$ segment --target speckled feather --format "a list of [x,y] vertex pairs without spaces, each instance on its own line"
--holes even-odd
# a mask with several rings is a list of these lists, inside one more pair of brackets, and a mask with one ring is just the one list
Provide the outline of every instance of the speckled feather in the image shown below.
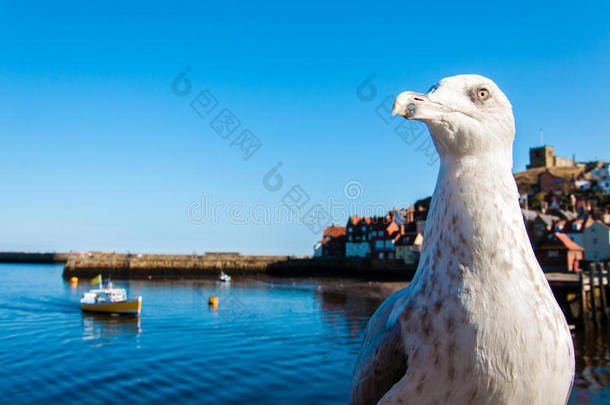
[[574,352],[569,328],[531,248],[520,211],[517,188],[511,172],[514,124],[510,102],[491,80],[475,75],[461,75],[442,80],[426,95],[403,93],[397,99],[395,111],[412,119],[420,119],[427,124],[441,158],[440,170],[428,217],[419,267],[411,284],[387,299],[371,318],[354,372],[351,404],[566,404],[574,374]]

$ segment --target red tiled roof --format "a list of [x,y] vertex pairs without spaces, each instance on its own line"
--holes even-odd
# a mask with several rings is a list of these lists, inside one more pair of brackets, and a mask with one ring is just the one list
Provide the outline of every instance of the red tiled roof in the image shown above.
[[[353,215],[349,217],[348,223],[354,226],[365,225],[373,225],[373,229],[378,230],[384,230],[391,224],[396,222],[395,219],[396,211],[400,213],[403,218],[410,218],[409,213],[414,213],[414,206],[410,206],[409,208],[394,209],[390,211],[384,216],[380,216],[368,217]],[[390,233],[394,231],[392,230]]]
[[330,226],[325,229],[324,232],[323,236],[324,238],[329,237],[335,238],[346,234],[346,227],[344,226]]
[[585,249],[570,239],[567,235],[563,233],[557,232],[558,233],[554,233],[555,238],[564,245],[567,249],[572,250],[579,250],[584,251]]
[[390,235],[394,233],[400,233],[400,227],[393,221],[387,226],[386,230]]
[[360,224],[360,222],[364,222],[366,224],[370,224],[371,222],[371,218],[369,217],[351,216],[350,217],[350,222],[355,226]]
[[395,221],[393,216],[388,216],[384,217],[374,217],[372,220],[372,229],[375,231],[381,231],[387,233],[388,236],[393,237],[395,232],[400,232],[400,228],[401,229]]
[[395,245],[408,246],[413,245],[415,241],[419,234],[420,233],[414,232],[411,232],[400,235],[399,235],[398,239],[395,243],[397,244]]

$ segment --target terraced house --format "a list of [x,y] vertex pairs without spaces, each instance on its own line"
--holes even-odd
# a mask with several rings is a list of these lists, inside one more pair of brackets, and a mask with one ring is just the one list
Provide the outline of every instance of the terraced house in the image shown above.
[[370,233],[372,230],[372,219],[368,217],[351,216],[348,220],[346,227],[347,229],[346,236],[347,234],[346,245],[346,257],[367,257],[371,254]]
[[374,217],[372,220],[372,229],[370,238],[371,242],[371,246],[372,256],[381,259],[395,259],[395,243],[404,232],[404,226],[400,227],[396,222],[394,215],[389,215],[385,217]]
[[585,259],[596,261],[605,261],[610,260],[610,226],[600,221],[597,221],[585,229],[584,232]]

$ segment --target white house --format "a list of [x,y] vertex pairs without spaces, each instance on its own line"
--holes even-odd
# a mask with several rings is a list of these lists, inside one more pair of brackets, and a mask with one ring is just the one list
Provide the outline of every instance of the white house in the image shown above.
[[321,257],[322,255],[322,241],[318,242],[314,245],[314,257]]
[[595,223],[584,230],[584,236],[585,258],[586,260],[601,261],[610,259],[610,227],[597,220]]
[[610,194],[610,164],[606,163],[591,172],[591,178],[597,181],[597,188],[605,194]]
[[605,179],[607,180],[600,180],[597,185],[598,189],[602,191],[602,193],[606,194],[610,194],[610,179]]
[[414,264],[418,262],[420,257],[421,248],[423,240],[423,235],[420,233],[410,233],[401,236],[395,243],[395,258],[402,261],[406,264]]
[[591,178],[598,181],[602,180],[606,180],[610,179],[610,164],[606,163],[591,172]]
[[582,179],[583,180],[576,180],[574,183],[575,187],[583,191],[586,191],[590,189],[591,187],[591,181],[586,180]]

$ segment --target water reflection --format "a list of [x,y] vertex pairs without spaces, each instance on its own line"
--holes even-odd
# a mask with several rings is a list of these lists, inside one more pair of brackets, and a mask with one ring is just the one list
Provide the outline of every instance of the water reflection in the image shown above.
[[352,339],[359,342],[365,329],[369,319],[385,298],[407,285],[403,283],[386,283],[330,281],[332,282],[319,283],[314,290],[316,296],[320,301],[320,306],[322,310],[323,319],[328,327],[338,336],[347,336]]
[[[216,280],[163,280],[115,281],[115,285],[128,289],[129,295],[144,295],[144,311],[139,317],[81,313],[79,299],[92,286],[85,280],[75,286],[61,280],[61,267],[5,266],[0,275],[3,293],[0,297],[0,360],[5,366],[0,371],[0,390],[5,401],[15,399],[19,403],[39,402],[70,397],[76,402],[85,402],[92,397],[105,401],[114,399],[118,395],[131,402],[176,402],[176,398],[202,402],[237,403],[346,403],[349,396],[350,379],[364,330],[370,317],[383,300],[407,284],[327,279],[234,278],[232,283],[221,283]],[[574,331],[576,355],[576,377],[569,405],[610,403],[610,328],[591,328]],[[219,306],[215,311],[208,307],[209,296],[219,296]],[[145,323],[146,333],[141,340],[141,321]],[[110,382],[114,389],[108,390],[101,380]],[[82,374],[84,367],[92,371]],[[36,390],[23,388],[37,386]],[[88,388],[75,390],[75,386]]]
[[575,387],[582,388],[600,388],[610,385],[610,345],[608,339],[609,331],[607,326],[596,329],[590,326],[581,330],[577,330],[574,335],[574,342],[576,354],[576,365],[577,377],[575,383]]
[[139,315],[98,314],[94,313],[82,313],[83,335],[83,340],[97,340],[101,339],[108,340],[112,340],[118,338],[120,334],[132,334],[139,336],[141,329]]

